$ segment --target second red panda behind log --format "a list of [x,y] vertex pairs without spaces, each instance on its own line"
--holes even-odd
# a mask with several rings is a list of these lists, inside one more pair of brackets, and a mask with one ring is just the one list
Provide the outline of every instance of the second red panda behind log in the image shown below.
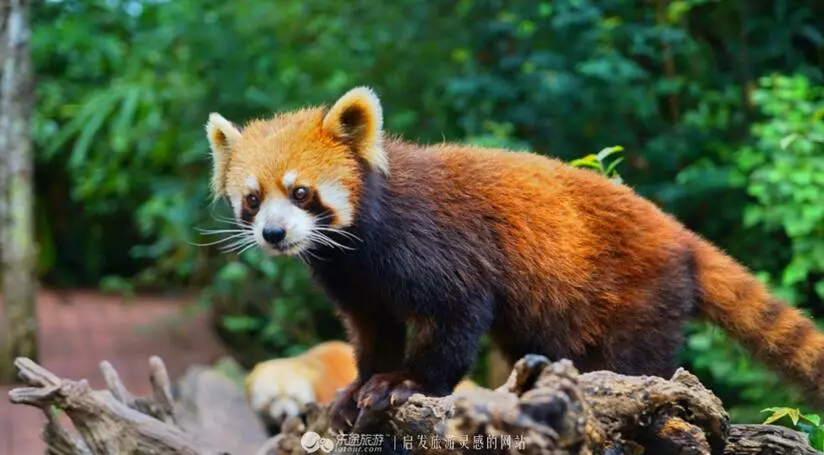
[[806,316],[775,298],[747,269],[630,189],[591,171],[571,167],[560,161],[528,153],[453,144],[419,145],[385,135],[381,102],[369,88],[353,88],[329,107],[307,108],[248,123],[241,129],[214,113],[206,127],[214,161],[212,193],[230,199],[241,234],[270,254],[300,257],[341,311],[356,349],[358,375],[333,408],[335,428],[346,429],[363,407],[380,408],[405,401],[414,391],[436,396],[449,393],[474,362],[480,338],[487,330],[511,362],[529,353],[571,359],[580,370],[606,369],[628,374],[671,375],[687,320],[696,315],[719,324],[777,371],[803,387],[811,399],[824,402],[824,337]]
[[319,344],[297,356],[273,359],[259,363],[246,376],[244,385],[248,403],[263,419],[269,427],[278,430],[286,418],[300,415],[309,403],[327,404],[334,398],[337,391],[352,382],[356,377],[357,372],[352,347],[346,343],[338,341],[330,341]]
[[[244,385],[247,402],[264,421],[273,432],[278,432],[282,423],[288,418],[301,415],[309,403],[324,405],[331,403],[337,392],[355,380],[357,376],[356,362],[353,349],[349,344],[339,341],[327,341],[319,344],[296,356],[272,359],[257,364],[246,376]],[[464,378],[456,387],[456,391],[468,390],[477,386],[473,381]]]

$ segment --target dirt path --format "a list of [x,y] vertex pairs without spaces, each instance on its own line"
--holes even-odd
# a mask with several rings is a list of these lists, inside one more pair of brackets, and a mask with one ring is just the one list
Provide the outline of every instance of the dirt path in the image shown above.
[[[56,292],[44,291],[39,296],[38,303],[40,363],[59,375],[71,378],[87,378],[93,388],[105,388],[98,366],[101,360],[109,360],[119,372],[126,386],[136,394],[149,394],[147,362],[150,355],[159,355],[164,359],[171,375],[177,378],[191,363],[211,363],[225,352],[213,334],[205,317],[201,316],[180,324],[163,323],[175,316],[186,301],[153,297],[137,297],[125,303],[123,297],[88,291]],[[10,387],[0,385],[0,455],[38,455],[44,453],[45,447],[39,435],[43,420],[42,414],[37,410],[10,404],[7,398]]]

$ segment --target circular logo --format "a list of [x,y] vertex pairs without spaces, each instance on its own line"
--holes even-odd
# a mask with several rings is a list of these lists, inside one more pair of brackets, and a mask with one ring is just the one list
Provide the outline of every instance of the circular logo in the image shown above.
[[319,449],[326,453],[331,452],[334,448],[334,442],[330,439],[321,437],[317,432],[309,431],[302,436],[301,441],[301,447],[309,453],[313,453],[319,450]]
[[320,441],[320,446],[321,450],[327,453],[329,453],[333,451],[334,447],[334,443],[331,439],[327,438],[321,438]]

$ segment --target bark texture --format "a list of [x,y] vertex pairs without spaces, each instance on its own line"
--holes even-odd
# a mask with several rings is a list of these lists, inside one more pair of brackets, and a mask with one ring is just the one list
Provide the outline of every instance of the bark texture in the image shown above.
[[[115,371],[106,361],[100,366],[109,386],[107,391],[91,391],[86,382],[61,379],[26,358],[15,361],[23,378],[31,387],[15,389],[10,394],[11,401],[43,408],[48,418],[44,433],[51,454],[179,453],[257,455],[324,453],[404,453],[569,454],[740,455],[816,454],[803,434],[781,427],[769,425],[731,425],[720,400],[708,390],[694,376],[681,368],[670,378],[624,376],[604,371],[580,374],[568,360],[552,363],[540,356],[528,356],[518,362],[504,385],[495,390],[479,389],[437,398],[415,395],[406,403],[394,409],[361,414],[351,435],[331,434],[326,408],[311,405],[303,417],[286,420],[279,434],[267,440],[262,423],[246,405],[239,387],[215,370],[194,366],[177,385],[178,395],[173,399],[171,385],[161,359],[151,358],[149,367],[153,393],[151,397],[134,397],[124,388]],[[62,409],[74,423],[77,435],[62,428],[52,413],[52,406]]]
[[29,0],[0,0],[0,73],[0,157],[0,265],[0,276],[5,312],[0,330],[0,382],[14,381],[13,359],[18,356],[37,358],[35,302],[36,289],[35,270],[36,253],[34,238],[33,207],[33,163],[30,128],[33,98],[33,78],[29,47]]

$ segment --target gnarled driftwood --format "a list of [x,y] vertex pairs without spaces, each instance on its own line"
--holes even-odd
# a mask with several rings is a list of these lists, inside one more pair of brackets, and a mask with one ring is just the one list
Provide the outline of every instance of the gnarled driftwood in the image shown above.
[[[720,400],[687,371],[680,369],[670,379],[626,376],[603,371],[580,374],[569,361],[551,362],[541,356],[528,356],[518,362],[506,383],[497,390],[479,389],[441,397],[412,396],[403,406],[383,411],[363,412],[350,436],[331,433],[326,408],[311,405],[303,417],[286,420],[280,434],[267,440],[261,421],[246,406],[241,390],[220,372],[204,367],[193,367],[177,385],[180,393],[174,401],[171,384],[162,361],[154,356],[150,361],[151,397],[134,397],[125,389],[116,372],[106,361],[100,365],[110,390],[93,392],[85,381],[61,379],[28,359],[18,359],[16,364],[25,382],[32,387],[14,389],[10,394],[11,401],[43,408],[48,418],[43,435],[52,454],[95,454],[152,453],[263,455],[286,454],[323,453],[383,452],[388,453],[479,453],[576,454],[726,454],[815,454],[803,434],[773,425],[731,425]],[[73,422],[77,436],[63,429],[53,414],[52,406],[63,410]]]

